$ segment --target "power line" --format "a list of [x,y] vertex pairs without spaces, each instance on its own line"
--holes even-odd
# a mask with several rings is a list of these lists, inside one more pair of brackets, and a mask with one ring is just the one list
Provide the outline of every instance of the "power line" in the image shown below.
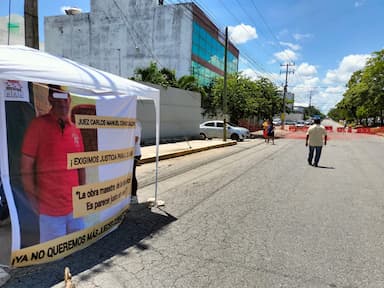
[[[262,65],[255,60],[246,53],[244,53],[245,50],[243,49],[240,54],[240,59],[239,59],[241,62],[241,55],[244,55],[244,58],[249,62],[243,62],[249,65],[246,66],[249,66],[254,69],[256,74],[259,74],[263,76],[264,77],[266,77],[266,75],[263,75],[256,70],[260,70],[266,74],[270,74],[268,75],[272,78],[275,78],[272,73],[271,73],[265,69]],[[226,5],[222,2],[224,9],[228,11],[231,16],[235,18],[238,22],[240,20],[232,13],[230,9],[228,9]],[[241,28],[248,32],[246,28],[244,27]],[[210,14],[210,13],[204,10],[204,11],[206,14]],[[255,65],[259,67],[257,68],[251,65]]]
[[[263,66],[262,66],[253,59],[246,54],[247,53],[241,52],[238,60],[243,63],[247,64],[247,66],[251,66],[255,72],[257,74],[261,77],[266,77],[266,75],[261,74],[258,70],[265,72],[265,74],[270,74],[270,77],[275,78],[271,73],[265,70]],[[209,15],[213,15],[208,11],[207,11],[202,8],[200,3],[198,3],[194,5],[196,5],[201,9],[203,10],[203,11],[209,19]],[[193,16],[199,18],[199,19],[203,20],[205,19],[200,18],[200,15],[196,13],[191,9],[188,6],[187,9],[191,12]],[[224,39],[223,33],[220,29],[218,32]],[[173,1],[167,1],[168,3],[172,3],[174,5],[178,5]],[[260,68],[257,68],[251,65],[255,65],[259,67]],[[193,20],[192,16],[190,19]],[[215,22],[210,19],[211,21],[215,23]],[[199,1],[195,1],[193,2],[197,2]]]

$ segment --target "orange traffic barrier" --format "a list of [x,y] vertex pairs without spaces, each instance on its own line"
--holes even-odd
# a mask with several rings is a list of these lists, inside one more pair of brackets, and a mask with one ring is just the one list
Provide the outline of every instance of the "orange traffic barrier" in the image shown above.
[[308,127],[306,126],[302,127],[296,127],[296,131],[301,131],[306,132],[308,129]]

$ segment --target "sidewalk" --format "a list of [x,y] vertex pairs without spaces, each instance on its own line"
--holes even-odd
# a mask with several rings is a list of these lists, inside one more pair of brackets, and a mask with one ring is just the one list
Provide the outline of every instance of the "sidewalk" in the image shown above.
[[[182,156],[206,150],[228,146],[236,145],[238,142],[230,140],[224,141],[217,139],[211,140],[195,140],[164,144],[159,145],[159,160],[162,160]],[[151,146],[145,146],[141,148],[142,157],[141,158],[141,162],[142,164],[156,161],[156,144]]]

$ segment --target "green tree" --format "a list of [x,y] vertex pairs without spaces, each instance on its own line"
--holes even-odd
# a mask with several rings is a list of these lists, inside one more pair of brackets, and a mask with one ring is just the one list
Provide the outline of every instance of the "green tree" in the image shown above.
[[201,88],[199,85],[197,80],[194,76],[190,75],[185,75],[178,79],[176,85],[178,88],[190,91],[201,92]]
[[353,120],[353,118],[350,114],[348,109],[342,108],[341,102],[333,108],[328,112],[328,117],[329,117],[336,121],[345,120],[349,121]]
[[381,118],[381,125],[383,125],[384,101],[384,50],[381,51],[372,53],[372,57],[369,58],[364,68],[354,73],[353,74],[347,84],[347,89],[343,96],[343,99],[336,105],[337,109],[347,110],[346,117],[350,117],[360,122],[361,119],[371,117],[376,121],[377,116]]
[[151,62],[149,66],[145,68],[137,68],[135,71],[135,76],[131,79],[138,81],[142,81],[160,85],[164,87],[173,87],[191,91],[199,92],[203,94],[207,94],[206,93],[203,88],[199,85],[197,80],[194,76],[188,75],[183,76],[177,80],[175,75],[175,71],[165,68],[159,70],[155,62]]
[[[229,114],[231,122],[236,122],[240,119],[256,116],[258,119],[267,118],[271,118],[275,114],[281,112],[282,104],[282,99],[277,94],[277,88],[268,78],[263,78],[253,81],[246,77],[238,73],[228,75],[227,80],[227,97],[226,101],[227,105],[227,113]],[[223,78],[214,80],[209,94],[212,99],[209,103],[211,104],[210,109],[217,112],[223,110]]]
[[[363,106],[360,106],[357,108],[356,115],[358,119],[368,118],[369,114],[368,110],[367,108]],[[367,121],[366,122],[367,124]]]
[[167,84],[167,86],[176,87],[177,87],[177,81],[176,77],[175,72],[176,71],[172,70],[166,68],[162,68],[159,72],[163,75],[163,77],[165,80]]
[[147,82],[160,85],[164,87],[175,86],[176,86],[176,81],[175,72],[171,70],[164,68],[160,70],[158,68],[156,62],[151,62],[149,66],[145,68],[136,68],[135,73],[134,80]]
[[305,107],[304,110],[304,117],[305,119],[310,118],[311,118],[315,115],[320,115],[321,118],[324,118],[325,116],[319,109],[314,106],[308,106],[310,107]]
[[362,76],[362,80],[367,86],[369,97],[368,102],[369,102],[369,116],[380,116],[381,120],[381,125],[383,125],[384,97],[384,50],[373,53],[373,57],[368,60],[364,72]]

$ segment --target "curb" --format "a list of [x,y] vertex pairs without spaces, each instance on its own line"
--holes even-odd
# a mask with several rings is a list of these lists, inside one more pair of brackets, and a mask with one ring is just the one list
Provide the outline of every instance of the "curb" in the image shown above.
[[[160,155],[159,156],[159,161],[178,157],[190,154],[208,150],[218,148],[235,145],[238,143],[234,141],[233,141],[225,143],[219,144],[204,147],[196,148],[188,150],[185,150],[177,152]],[[154,162],[156,161],[156,156],[152,156],[154,157],[149,157],[140,159],[140,164],[144,164]]]

